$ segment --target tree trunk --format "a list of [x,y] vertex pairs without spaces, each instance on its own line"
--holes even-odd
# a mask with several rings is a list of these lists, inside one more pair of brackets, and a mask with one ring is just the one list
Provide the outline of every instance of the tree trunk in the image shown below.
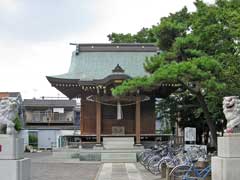
[[203,96],[199,93],[195,96],[197,96],[197,99],[203,111],[204,115],[206,119],[207,124],[211,133],[212,141],[213,141],[213,145],[216,149],[217,147],[217,140],[216,127],[212,119],[206,103]]
[[211,133],[212,141],[213,141],[213,145],[217,150],[217,141],[216,126],[213,121],[211,117],[210,113],[208,109],[207,103],[206,103],[204,98],[202,94],[201,93],[201,89],[199,85],[200,84],[194,84],[197,86],[194,88],[192,88],[183,82],[182,80],[178,79],[178,82],[188,89],[192,94],[195,94],[199,103],[201,108],[202,108],[204,115],[206,119],[207,124]]

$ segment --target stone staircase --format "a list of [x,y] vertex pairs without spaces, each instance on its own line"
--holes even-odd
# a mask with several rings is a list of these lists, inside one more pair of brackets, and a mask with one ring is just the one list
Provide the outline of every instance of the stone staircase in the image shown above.
[[101,154],[101,161],[104,162],[126,162],[124,163],[132,162],[136,162],[136,155],[139,150],[140,149],[135,148],[134,145],[134,138],[132,137],[104,137],[103,140],[103,147],[104,149]]
[[133,149],[134,147],[134,138],[132,137],[104,137],[103,140],[103,147],[106,149]]

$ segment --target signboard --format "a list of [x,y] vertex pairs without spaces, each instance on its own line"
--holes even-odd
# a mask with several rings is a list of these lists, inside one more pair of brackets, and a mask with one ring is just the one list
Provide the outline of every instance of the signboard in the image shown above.
[[115,135],[124,135],[125,133],[125,127],[121,126],[112,126],[112,134]]
[[186,127],[184,130],[184,141],[186,142],[187,141],[191,141],[192,143],[192,141],[196,142],[196,128]]
[[64,113],[64,108],[53,108],[53,112],[62,113]]

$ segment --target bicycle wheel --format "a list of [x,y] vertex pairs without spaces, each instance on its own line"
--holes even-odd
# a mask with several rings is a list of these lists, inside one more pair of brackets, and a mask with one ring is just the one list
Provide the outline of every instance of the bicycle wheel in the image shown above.
[[190,170],[190,166],[186,165],[179,165],[175,167],[174,167],[170,173],[169,174],[170,180],[182,180],[183,176]]
[[152,152],[150,151],[145,151],[141,154],[140,154],[139,158],[139,162],[143,165],[144,165],[147,158],[151,155],[152,155]]
[[162,168],[165,166],[168,166],[168,164],[173,164],[172,160],[173,161],[171,158],[165,158],[161,159],[161,160],[158,165],[158,168],[159,174],[163,175],[161,174],[165,172],[162,172]]
[[137,157],[138,161],[142,164],[143,160],[145,157],[146,156],[151,153],[151,150],[148,150],[147,148],[147,150],[140,152]]
[[159,163],[161,159],[161,157],[157,155],[155,156],[153,156],[149,161],[149,162],[146,167],[152,174],[156,175],[160,173],[158,170]]

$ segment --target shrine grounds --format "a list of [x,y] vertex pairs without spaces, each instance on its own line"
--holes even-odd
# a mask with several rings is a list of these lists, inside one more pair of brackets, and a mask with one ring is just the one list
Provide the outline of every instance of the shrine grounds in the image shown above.
[[[99,162],[81,162],[77,159],[57,159],[53,157],[51,151],[46,151],[39,153],[25,153],[25,157],[30,158],[32,163],[31,168],[32,180],[103,180],[103,179],[99,177],[100,172],[102,172],[102,164]],[[110,179],[106,179],[104,175],[104,180],[127,180],[129,179],[134,180],[161,180],[160,176],[155,176],[148,172],[144,167],[139,164],[136,164],[136,168],[138,173],[131,171],[130,173],[123,170],[124,163],[112,163],[112,169],[114,169],[112,172],[112,176]]]

